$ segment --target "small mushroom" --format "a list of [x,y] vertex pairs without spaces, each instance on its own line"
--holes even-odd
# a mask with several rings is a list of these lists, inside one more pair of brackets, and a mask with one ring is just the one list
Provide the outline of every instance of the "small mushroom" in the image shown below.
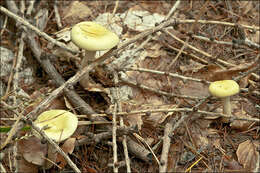
[[46,134],[47,136],[57,142],[63,141],[64,140],[70,137],[75,131],[78,125],[78,120],[76,115],[70,112],[63,110],[54,110],[56,109],[52,110],[46,111],[39,115],[35,121],[35,125],[42,129]]
[[[78,124],[78,120],[76,115],[70,112],[63,110],[50,110],[44,112],[38,116],[34,123],[37,126],[42,130],[43,130],[48,137],[56,142],[60,142],[65,140],[71,136],[75,131],[77,128]],[[47,169],[51,168],[55,162],[57,155],[57,153],[55,149],[52,145],[48,144],[47,143],[48,149],[48,160],[50,160],[53,162],[47,161],[45,163],[44,168]],[[35,131],[33,131],[36,137],[39,137],[41,140],[41,136]]]
[[[107,50],[111,49],[112,48],[118,44],[119,40],[118,36],[104,27],[99,24],[98,24],[94,22],[87,21],[79,23],[72,27],[71,34],[71,36],[72,42],[80,48],[84,49],[85,51],[86,56],[82,61],[81,65],[81,69],[86,66],[89,62],[94,60],[95,58],[96,51]],[[81,86],[86,87],[88,86],[88,74],[85,74],[80,81]]]
[[[209,87],[209,92],[214,96],[222,99],[223,105],[223,113],[229,116],[231,116],[232,107],[231,106],[230,100],[230,96],[234,95],[238,93],[239,93],[239,85],[233,80],[223,80],[219,81],[216,81],[211,83]],[[230,121],[228,120],[230,119],[222,117],[222,121],[226,123]]]

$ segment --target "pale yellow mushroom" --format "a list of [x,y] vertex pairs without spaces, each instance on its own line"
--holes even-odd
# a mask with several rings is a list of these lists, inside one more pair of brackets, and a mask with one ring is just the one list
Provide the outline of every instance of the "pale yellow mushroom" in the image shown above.
[[[81,65],[81,69],[86,66],[89,62],[94,60],[95,58],[96,51],[107,50],[111,49],[117,45],[119,41],[119,37],[114,33],[110,31],[101,25],[94,22],[87,21],[79,23],[72,27],[71,34],[71,38],[72,42],[80,48],[84,49],[86,55],[82,61]],[[81,86],[86,87],[88,87],[88,74],[85,74],[80,81]]]
[[[223,113],[227,115],[231,116],[232,110],[232,109],[230,101],[230,96],[234,95],[238,93],[239,93],[239,85],[233,80],[224,80],[220,81],[216,81],[211,83],[209,87],[209,92],[214,96],[222,99],[223,105]],[[222,121],[226,123],[230,119],[226,118],[222,118]]]
[[57,142],[63,141],[64,140],[68,138],[74,133],[77,128],[78,124],[78,120],[76,115],[70,112],[63,110],[50,110],[44,112],[38,116],[34,123],[35,123],[35,125],[42,129],[46,134],[47,136]]

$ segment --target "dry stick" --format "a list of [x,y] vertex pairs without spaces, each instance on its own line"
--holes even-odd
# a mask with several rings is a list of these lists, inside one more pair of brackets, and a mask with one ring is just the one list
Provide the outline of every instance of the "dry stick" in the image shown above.
[[[237,24],[228,22],[217,21],[201,20],[196,20],[198,21],[191,19],[187,19],[189,20],[178,20],[177,22],[181,24],[193,23],[195,22],[203,24],[214,24],[227,26],[231,26],[233,27],[237,26]],[[239,25],[239,26],[246,29],[257,30],[259,31],[260,29],[260,27],[256,26],[250,26],[242,24]]]
[[14,71],[13,69],[15,68],[16,60],[16,59],[14,56],[12,67],[12,69],[9,76],[7,86],[5,93],[5,95],[0,99],[5,100],[8,98],[11,87],[11,83],[13,79]]
[[142,68],[128,67],[130,68],[125,68],[121,70],[126,71],[134,71],[145,72],[152,73],[160,75],[164,75],[173,77],[178,78],[179,78],[185,81],[188,80],[197,82],[201,82],[206,84],[210,84],[210,82],[208,81],[206,81],[202,79],[198,79],[190,77],[188,77],[174,73],[165,72],[161,71],[154,70]]
[[[127,143],[126,139],[127,140],[125,135],[123,136],[123,140],[122,142],[124,151],[125,161],[126,166],[127,170],[127,173],[131,173],[130,161],[128,153]],[[118,106],[118,111],[116,112],[121,112],[122,110],[122,109],[119,97],[118,96],[116,100],[115,100]],[[117,73],[114,73],[114,79],[113,77],[115,85],[115,86],[118,86],[118,77]],[[119,118],[120,123],[120,127],[125,127],[123,120],[123,118],[121,115]],[[118,87],[116,88],[116,92],[117,94],[115,95],[119,96],[119,91]]]
[[246,72],[245,72],[238,76],[233,79],[236,81],[238,81],[251,73],[255,72],[255,71],[259,70],[260,66],[260,59],[259,58],[260,56],[259,53],[257,57],[258,61],[258,65],[255,65],[257,66],[251,69]]
[[22,32],[21,37],[19,42],[20,44],[19,43],[17,58],[15,67],[15,71],[13,79],[13,86],[15,98],[14,99],[14,105],[17,105],[16,98],[18,94],[17,93],[19,88],[18,84],[19,80],[19,72],[22,70],[20,70],[22,62],[23,54],[24,44],[25,32]]
[[2,166],[2,162],[0,162],[0,170],[2,173],[6,173],[6,171],[3,165]]
[[[207,61],[203,59],[198,57],[195,55],[191,53],[188,53],[184,51],[182,53],[188,56],[192,56],[190,57],[194,59],[194,60],[199,62],[200,63],[207,65],[208,63]],[[228,67],[235,67],[236,65],[227,62],[218,58],[215,61],[218,63],[220,63]],[[166,46],[176,51],[179,51],[179,49],[178,49],[174,47],[173,47],[169,44],[164,41],[161,41],[161,43],[162,43]],[[258,80],[260,78],[259,75],[258,75],[254,73],[251,74]]]
[[[170,146],[170,139],[169,135],[171,135],[173,131],[172,124],[174,123],[174,119],[173,119],[168,123],[166,124],[167,128],[166,126],[167,129],[165,129],[164,134],[163,145],[161,157],[161,162],[159,172],[165,172],[167,171],[168,161],[168,154]],[[171,68],[172,65],[176,62],[178,58],[186,47],[187,47],[189,39],[189,37],[187,37],[182,47],[176,56],[171,63],[167,66],[167,70]],[[195,23],[193,23],[190,29],[190,32],[193,32],[195,26],[198,20],[205,11],[207,9],[206,7],[208,3],[208,1],[206,1],[202,7],[200,12],[199,13],[196,17]],[[184,119],[184,115],[182,118]],[[204,99],[205,101],[207,100],[205,99]]]
[[[12,111],[18,116],[16,120],[16,121],[12,126],[12,128],[9,133],[7,138],[6,139],[1,145],[0,151],[6,147],[7,145],[8,144],[9,144],[12,139],[12,138],[16,133],[19,128],[20,123],[19,123],[23,115],[18,113],[17,111],[13,110]],[[1,101],[1,104],[4,104],[4,106],[8,106],[7,105],[5,102]],[[21,126],[20,128],[22,128]]]
[[[182,51],[182,54],[184,54],[191,57],[193,60],[198,62],[202,64],[208,65],[208,61],[205,60],[199,57],[192,53],[187,53],[189,52]],[[169,44],[165,41],[161,40],[160,43],[161,43],[165,46],[174,50],[178,52],[181,50],[179,49],[174,47]]]
[[[232,42],[220,41],[213,39],[213,40],[209,38],[202,36],[192,35],[192,38],[194,38],[205,41],[212,43],[220,44],[223,45],[227,45],[232,46],[235,44]],[[258,44],[251,41],[247,39],[245,41],[237,43],[238,44],[245,45],[249,47],[254,47],[259,49],[260,48],[260,44],[259,46]]]
[[[76,146],[81,146],[87,144],[97,144],[108,139],[112,138],[112,130],[110,129],[109,131],[100,133],[98,134],[94,134],[90,132],[87,132],[86,137],[82,138],[77,140]],[[129,135],[137,132],[137,130],[130,127],[118,127],[117,130],[117,137],[119,137],[125,135]]]
[[67,154],[51,139],[47,136],[43,130],[42,130],[37,126],[29,119],[25,120],[28,121],[32,128],[40,134],[42,134],[40,135],[44,137],[43,138],[47,140],[55,149],[56,151],[57,149],[57,153],[58,151],[60,155],[61,154],[70,166],[75,172],[79,173],[81,172],[77,167],[71,160]]
[[58,9],[57,4],[58,6],[58,4],[57,0],[55,0],[54,4],[54,8],[55,18],[59,29],[63,28],[62,27],[61,21]]
[[118,100],[118,96],[115,88],[112,88],[112,96],[114,104],[114,107],[112,119],[113,126],[112,127],[112,138],[113,154],[113,172],[118,172],[118,167],[116,165],[118,161],[117,152],[116,134],[117,126],[116,120],[117,118],[117,101],[115,100]]
[[[187,37],[184,43],[183,44],[182,48],[180,50],[176,56],[172,61],[166,68],[168,71],[171,67],[177,60],[183,51],[187,46],[188,40],[189,42],[190,37]],[[208,1],[206,1],[202,7],[198,15],[196,16],[195,23],[192,24],[190,28],[190,32],[193,32],[195,26],[198,20],[205,11],[207,9],[206,7],[208,3]]]
[[115,3],[115,5],[113,11],[111,16],[110,14],[109,21],[108,23],[111,24],[111,21],[115,14],[119,4],[119,0],[117,0]]
[[178,7],[181,1],[179,0],[177,0],[167,15],[165,19],[165,20],[169,20],[170,18],[171,17]]
[[2,36],[2,35],[6,27],[8,19],[8,16],[5,16],[4,23],[1,29],[0,36],[1,38]]
[[31,15],[31,13],[33,9],[35,1],[36,0],[31,0],[30,2],[29,0],[29,5],[27,9],[26,15]]
[[[228,63],[223,60],[219,59],[213,59],[213,56],[209,54],[208,53],[196,48],[197,47],[192,46],[187,43],[187,46],[192,49],[200,53],[205,56],[210,58],[217,62],[228,66],[232,65],[233,66],[237,66],[235,65],[230,64],[232,63]],[[177,37],[171,33],[166,29],[163,29],[163,33],[164,32],[169,35],[173,38],[180,42],[184,44],[185,42]],[[253,74],[257,79],[259,79],[259,75]]]
[[[198,52],[203,55],[207,57],[212,58],[212,56],[206,52],[199,49],[187,43],[187,47],[189,47],[191,49],[196,50],[194,51]],[[185,43],[184,41],[180,39],[176,36],[170,32],[166,29],[161,30],[166,33],[166,34],[170,36],[176,40],[182,43],[182,44],[186,44]]]
[[173,118],[165,125],[163,141],[163,144],[161,156],[159,168],[159,172],[165,172],[167,171],[168,159],[168,155],[171,142],[171,138],[170,138],[172,131],[173,127],[173,123],[175,122]]
[[[17,105],[17,100],[16,100],[19,87],[18,85],[19,79],[19,72],[21,67],[23,55],[24,45],[24,40],[26,33],[23,31],[20,38],[18,51],[15,68],[14,80],[13,81],[14,97],[14,105],[18,106]],[[17,146],[18,144],[16,140],[15,143],[13,147],[14,158],[15,172],[19,172],[20,170],[20,165],[18,163],[19,161],[17,159],[18,154],[17,152],[18,148]],[[25,5],[24,1],[20,1],[20,12],[24,17]],[[20,26],[19,29],[23,29],[24,28]],[[29,16],[31,12],[29,10]],[[15,24],[18,25],[18,23]]]
[[160,89],[155,89],[142,84],[140,84],[136,82],[132,81],[128,79],[125,79],[122,75],[120,78],[121,82],[122,82],[129,85],[135,86],[140,88],[154,93],[163,95],[171,97],[175,97],[189,99],[205,99],[201,97],[190,96],[184,95],[178,95],[173,93],[169,93],[164,91],[158,90]]
[[[123,116],[130,115],[141,114],[146,115],[151,113],[164,112],[166,113],[171,112],[193,112],[195,111],[191,108],[174,108],[172,109],[154,109],[142,110],[127,112],[118,112],[117,116]],[[213,112],[204,111],[200,110],[199,110],[195,112],[201,115],[199,116],[206,117],[204,116],[217,117],[215,116],[224,117],[230,117],[225,114]],[[249,121],[256,122],[260,122],[260,119],[256,118],[245,118],[233,117],[230,119],[235,120]],[[107,114],[91,114],[94,116],[107,116]],[[207,97],[202,100],[202,101],[209,98],[210,97]],[[84,115],[80,116],[83,117],[83,116]]]
[[[176,10],[178,7],[181,1],[179,0],[176,1],[176,2],[171,9],[165,18],[165,20],[169,20],[170,18]],[[143,43],[142,47],[152,39],[152,35],[149,35],[151,36],[147,36],[149,37],[143,42],[144,44]],[[160,68],[160,64],[157,68],[158,70]]]
[[37,28],[19,16],[13,13],[5,8],[1,6],[0,7],[0,11],[4,13],[10,17],[14,19],[20,23],[24,25],[35,32],[39,35],[41,36],[52,43],[70,52],[74,53],[78,53],[78,51],[76,51],[70,48],[63,43],[56,40],[51,37],[45,33],[41,31]]

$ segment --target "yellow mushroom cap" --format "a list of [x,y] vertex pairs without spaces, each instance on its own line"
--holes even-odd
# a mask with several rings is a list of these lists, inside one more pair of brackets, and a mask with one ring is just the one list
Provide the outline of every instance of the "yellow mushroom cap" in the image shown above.
[[44,130],[44,131],[48,137],[56,141],[57,142],[62,141],[68,138],[74,133],[76,129],[78,124],[78,120],[76,115],[70,112],[63,110],[48,110],[50,111],[46,111],[39,115],[37,119],[35,121],[35,125]]
[[233,80],[224,80],[220,81],[216,81],[211,83],[209,87],[209,91],[211,94],[212,95],[216,97],[222,98],[234,95],[238,93],[239,91],[239,85]]
[[86,50],[92,51],[103,50],[111,49],[112,48],[118,44],[119,40],[118,36],[114,33],[108,30],[104,27],[94,22],[93,22],[85,21],[87,22],[83,22],[79,23],[72,27],[71,34],[71,38],[73,43],[77,45],[77,46]]

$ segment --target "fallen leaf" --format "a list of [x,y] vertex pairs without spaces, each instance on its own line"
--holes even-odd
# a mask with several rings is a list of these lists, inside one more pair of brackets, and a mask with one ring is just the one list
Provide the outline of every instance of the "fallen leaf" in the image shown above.
[[39,166],[43,166],[45,163],[45,159],[47,152],[47,146],[46,144],[42,144],[40,140],[36,137],[32,136],[27,139],[22,139],[18,141],[18,149],[20,153],[21,153],[23,157],[27,162],[32,163]]
[[[247,130],[248,128],[252,123],[253,122],[238,120],[234,120],[230,125],[230,126],[232,129]],[[233,115],[238,118],[251,118],[243,109],[243,107],[239,112],[235,112]]]
[[236,152],[236,153],[239,163],[243,165],[243,167],[249,170],[254,170],[256,166],[256,164],[259,160],[259,154],[256,149],[257,145],[259,146],[259,143],[249,140],[248,140],[244,142],[239,144],[238,148]]
[[236,160],[232,159],[232,161],[230,158],[230,160],[225,157],[222,158],[225,158],[223,160],[226,170],[225,168],[225,171],[228,171],[226,169],[231,170],[233,171],[237,170],[238,172],[238,170],[240,171],[244,170],[242,171],[247,171],[242,169],[244,169]]
[[[76,138],[70,138],[68,139],[67,139],[61,147],[61,148],[66,154],[70,153],[68,154],[72,154],[72,153],[74,150]],[[58,153],[57,155],[56,162],[61,169],[62,169],[67,165],[67,161],[65,160],[63,156]]]
[[62,11],[62,20],[66,23],[71,23],[73,20],[73,23],[76,23],[81,21],[89,17],[92,13],[88,6],[83,2],[77,1],[72,1],[69,6]]
[[71,138],[67,139],[61,147],[62,150],[66,153],[72,154],[74,150],[76,138]]
[[19,165],[17,169],[19,172],[34,173],[38,172],[39,171],[39,167],[36,165],[28,162],[22,157],[21,159],[17,159],[17,164]]

